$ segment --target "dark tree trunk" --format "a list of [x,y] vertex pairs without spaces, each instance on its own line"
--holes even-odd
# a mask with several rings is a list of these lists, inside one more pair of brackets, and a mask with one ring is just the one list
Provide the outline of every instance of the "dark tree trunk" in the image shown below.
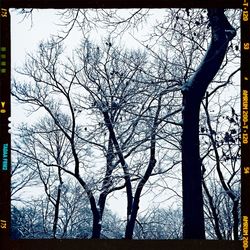
[[[55,204],[54,203],[55,208],[55,212],[53,224],[53,237],[56,238],[57,229],[58,225],[59,214],[59,210],[61,199],[61,187],[63,184],[62,175],[62,171],[59,167],[58,170],[59,184],[57,192],[57,196]],[[61,149],[57,148],[57,164],[60,165],[60,150]]]
[[192,95],[190,100],[188,97],[185,97],[187,103],[183,111],[183,119],[182,150],[182,161],[183,191],[183,235],[184,239],[205,239],[204,219],[203,208],[202,185],[202,181],[201,164],[199,150],[199,103],[192,101],[196,98],[191,99]]
[[239,240],[239,213],[238,211],[239,201],[236,197],[235,200],[233,202],[233,208],[232,212],[233,216],[233,230],[234,240]]
[[100,239],[101,233],[101,228],[102,226],[100,220],[100,216],[98,215],[96,216],[94,216],[93,222],[92,237],[90,238],[95,239]]
[[229,41],[236,35],[235,29],[230,25],[224,13],[224,9],[208,9],[208,15],[212,32],[212,37],[211,42],[206,54],[200,64],[194,75],[183,85],[183,123],[182,146],[182,167],[183,189],[183,239],[205,239],[204,216],[203,205],[202,186],[201,163],[199,149],[199,117],[200,105],[208,86],[219,70],[226,52]]
[[92,228],[92,237],[90,238],[95,239],[100,239],[101,233],[101,228],[102,228],[100,212],[96,206],[96,204],[93,196],[90,200],[91,208],[93,217]]
[[53,224],[53,237],[56,238],[57,228],[58,221],[59,215],[60,198],[61,196],[61,188],[59,187],[58,186],[57,197],[55,205],[55,212]]

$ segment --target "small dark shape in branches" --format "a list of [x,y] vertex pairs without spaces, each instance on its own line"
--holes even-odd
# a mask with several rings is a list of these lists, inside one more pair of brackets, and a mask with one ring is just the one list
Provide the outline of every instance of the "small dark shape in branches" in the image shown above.
[[113,101],[111,105],[112,109],[114,109],[114,110],[118,109],[119,105],[118,104],[116,101]]
[[235,123],[237,122],[233,119],[235,118],[230,118],[229,122],[231,123]]
[[235,141],[232,137],[228,132],[226,132],[224,138],[225,142],[229,143],[230,142],[235,143]]
[[236,114],[234,109],[235,108],[231,107],[232,112],[232,116],[234,116]]
[[230,138],[230,136],[228,132],[226,132],[224,138],[225,142],[229,142]]
[[236,134],[237,133],[235,129],[232,129],[231,132],[231,134]]

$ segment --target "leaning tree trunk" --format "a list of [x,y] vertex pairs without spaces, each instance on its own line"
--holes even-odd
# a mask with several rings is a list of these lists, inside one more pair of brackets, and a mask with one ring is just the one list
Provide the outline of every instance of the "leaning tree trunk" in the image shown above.
[[204,216],[203,207],[202,184],[202,180],[201,165],[199,147],[199,119],[200,105],[208,86],[211,82],[219,70],[227,50],[229,41],[232,40],[236,33],[235,29],[230,25],[224,13],[224,9],[208,9],[208,15],[212,31],[212,37],[210,45],[199,67],[195,73],[183,86],[182,92],[183,94],[183,123],[182,146],[182,163],[183,195],[183,239],[205,239]]
[[144,187],[151,175],[154,168],[156,164],[156,160],[155,156],[156,152],[156,132],[159,124],[158,121],[159,116],[161,108],[162,94],[160,94],[160,96],[158,100],[158,104],[153,123],[153,126],[151,131],[150,146],[150,157],[149,161],[148,166],[136,189],[131,209],[131,215],[128,220],[125,231],[125,239],[132,239],[133,237],[134,230],[137,216],[139,209],[139,205],[142,191]]

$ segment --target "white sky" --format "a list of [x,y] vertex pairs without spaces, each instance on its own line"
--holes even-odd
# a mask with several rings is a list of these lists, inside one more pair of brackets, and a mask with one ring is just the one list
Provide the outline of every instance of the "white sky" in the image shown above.
[[[27,53],[31,53],[37,50],[40,41],[50,38],[51,34],[55,34],[55,32],[58,28],[56,24],[57,19],[55,15],[55,10],[51,9],[46,10],[40,10],[33,15],[33,24],[32,28],[30,19],[26,19],[22,21],[23,17],[21,15],[17,15],[15,11],[11,9],[11,56],[12,62],[11,69],[13,74],[15,68],[22,67],[25,61],[26,55]],[[28,120],[25,118],[30,118],[23,114],[24,107],[21,107],[14,102],[12,104],[11,116],[11,120],[14,124],[26,121]],[[69,37],[69,42],[67,46],[70,50],[70,47],[74,48],[79,41],[75,38]]]

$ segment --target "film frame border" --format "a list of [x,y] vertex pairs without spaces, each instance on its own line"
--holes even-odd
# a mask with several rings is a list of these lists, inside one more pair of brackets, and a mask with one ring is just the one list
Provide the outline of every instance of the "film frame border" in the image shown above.
[[242,0],[242,8],[241,31],[241,147],[241,153],[242,157],[241,162],[241,201],[242,205],[241,210],[242,234],[242,248],[245,250],[249,249],[249,221],[250,209],[249,205],[250,191],[250,160],[249,155],[250,151],[249,136],[249,91],[250,77],[249,73],[250,51],[250,32],[249,9],[249,0]]
[[[7,250],[12,249],[56,249],[90,249],[146,249],[212,249],[216,248],[221,249],[249,249],[248,235],[250,207],[249,209],[250,185],[249,186],[250,173],[250,159],[249,155],[250,151],[249,142],[249,106],[248,102],[249,90],[249,83],[250,41],[249,0],[236,1],[232,0],[221,0],[216,2],[195,0],[186,2],[184,5],[182,0],[156,0],[153,2],[139,0],[135,2],[131,0],[122,1],[106,0],[97,0],[93,2],[89,0],[82,3],[78,0],[65,1],[53,0],[4,0],[0,4],[0,109],[0,202],[0,246]],[[205,8],[209,7],[238,8],[242,9],[241,28],[241,115],[242,143],[241,178],[242,188],[241,192],[242,202],[242,215],[241,217],[243,237],[243,241],[193,240],[134,240],[130,241],[122,240],[46,240],[42,239],[34,240],[10,240],[10,219],[11,215],[10,204],[11,155],[10,153],[11,141],[9,131],[10,104],[10,95],[11,73],[10,65],[11,61],[10,26],[10,19],[9,8],[74,8],[72,7],[91,8],[161,8],[176,7]]]
[[0,67],[0,184],[1,182],[0,193],[0,240],[9,239],[10,225],[10,185],[10,181],[11,174],[10,166],[11,168],[10,159],[11,155],[10,151],[11,145],[11,138],[8,132],[9,128],[10,106],[10,55],[10,18],[8,8],[0,5]]

